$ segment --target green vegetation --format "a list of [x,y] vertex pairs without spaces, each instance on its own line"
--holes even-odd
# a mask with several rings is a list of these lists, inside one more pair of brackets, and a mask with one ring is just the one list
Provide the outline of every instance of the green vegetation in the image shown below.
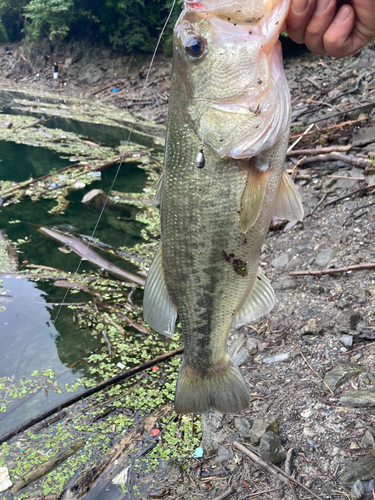
[[[86,38],[97,43],[108,45],[128,53],[135,51],[152,52],[162,28],[168,16],[173,0],[104,0],[40,0],[0,0],[0,43],[8,41],[13,42],[25,37],[28,42],[34,42],[46,38],[51,41],[70,38]],[[177,5],[170,20],[169,26],[173,26],[182,5],[182,0],[177,0]],[[170,28],[165,38],[171,40]]]

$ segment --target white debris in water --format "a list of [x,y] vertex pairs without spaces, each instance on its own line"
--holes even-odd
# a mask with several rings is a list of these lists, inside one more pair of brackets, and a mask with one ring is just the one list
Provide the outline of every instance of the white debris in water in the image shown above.
[[10,479],[8,469],[7,467],[0,467],[0,492],[6,491],[8,489],[13,485],[12,481]]

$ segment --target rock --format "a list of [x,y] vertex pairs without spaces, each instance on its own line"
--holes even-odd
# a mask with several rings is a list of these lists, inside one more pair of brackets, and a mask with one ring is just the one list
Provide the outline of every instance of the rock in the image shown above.
[[274,290],[283,290],[296,289],[300,287],[300,283],[295,279],[289,278],[285,278],[283,279],[277,280],[273,285]]
[[300,356],[300,352],[296,350],[293,351],[284,353],[281,353],[274,356],[268,358],[264,358],[262,361],[264,363],[270,363],[283,362],[290,363],[298,356]]
[[112,202],[108,199],[107,195],[103,190],[99,189],[93,189],[84,195],[83,200],[82,198],[82,203],[93,206],[97,209],[100,210],[106,205],[107,209],[111,204],[112,206]]
[[353,336],[349,335],[344,335],[338,339],[345,347],[351,347],[353,344]]
[[251,337],[247,339],[247,349],[250,355],[254,355],[258,353],[259,351],[259,340]]
[[328,372],[324,378],[324,382],[329,386],[332,391],[336,390],[349,380],[360,374],[364,369],[357,365],[349,363],[341,363],[333,368],[330,372]]
[[235,418],[235,427],[239,434],[242,438],[249,438],[250,436],[250,430],[253,424],[252,420],[248,418]]
[[11,487],[13,483],[12,482],[10,479],[8,469],[7,467],[0,467],[0,492],[1,492],[5,491]]
[[202,436],[202,447],[204,451],[205,456],[208,458],[218,453],[219,445],[224,441],[225,437],[225,432],[222,427],[222,414],[216,411],[212,411],[202,414],[201,418]]
[[285,253],[276,258],[271,261],[271,265],[275,268],[281,268],[287,266],[289,262],[289,259],[288,254]]
[[216,457],[214,459],[214,463],[217,464],[221,464],[225,463],[233,457],[233,455],[229,448],[226,446],[220,445],[218,449],[218,453]]
[[293,220],[295,221],[290,221],[285,225],[284,230],[285,231],[289,231],[298,225],[300,225],[302,224],[301,221],[297,220]]
[[350,498],[353,500],[359,500],[364,497],[365,492],[364,487],[361,482],[360,480],[357,480],[352,487],[350,493]]
[[375,442],[375,438],[373,434],[372,434],[370,430],[366,430],[366,431],[361,440],[361,444],[366,447],[373,447],[373,446]]
[[276,434],[278,433],[280,421],[278,417],[269,417],[264,419],[255,419],[251,428],[249,432],[249,436],[251,444],[255,445],[259,444],[262,437],[266,432],[270,431]]
[[259,450],[260,455],[264,457],[267,460],[274,464],[277,464],[286,459],[286,451],[282,445],[279,436],[271,431],[267,431],[262,437],[260,441]]
[[375,390],[349,390],[342,395],[340,399],[341,404],[352,407],[375,407]]
[[350,309],[346,310],[340,312],[336,319],[334,330],[337,333],[341,332],[343,333],[347,333],[356,329],[356,324],[361,318],[360,314],[356,311]]
[[367,144],[372,143],[375,141],[375,127],[369,127],[367,128],[361,128],[357,130],[357,131],[353,133],[352,144],[353,147],[359,146],[363,146]]
[[339,481],[344,485],[349,488],[351,488],[357,480],[364,482],[369,480],[375,477],[375,457],[369,454],[364,456],[360,457],[356,462],[348,461],[344,467],[342,473],[339,478]]
[[299,334],[303,335],[307,334],[318,335],[322,330],[320,321],[315,318],[311,318],[301,330]]
[[328,249],[321,250],[317,255],[315,259],[315,264],[320,267],[324,268],[328,266],[328,265],[331,261],[336,255],[335,249],[331,248],[326,248]]

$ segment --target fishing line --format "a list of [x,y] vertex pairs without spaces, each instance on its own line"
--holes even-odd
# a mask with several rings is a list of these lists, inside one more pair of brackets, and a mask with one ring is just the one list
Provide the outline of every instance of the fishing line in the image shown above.
[[[124,151],[121,158],[120,162],[115,174],[114,178],[106,196],[105,201],[99,215],[91,235],[91,239],[93,240],[97,229],[100,222],[109,199],[109,196],[113,188],[116,181],[124,160],[125,156],[125,151]],[[143,91],[145,90],[155,57],[163,35],[165,31],[175,6],[177,0],[174,0],[171,7],[170,11],[164,24],[160,34],[152,57],[143,87]],[[58,310],[55,318],[51,323],[56,324],[58,318],[61,312],[63,306],[69,293],[73,286],[70,286],[65,293],[62,301]],[[81,258],[77,267],[73,275],[73,282],[85,258],[85,256],[91,245],[91,240],[87,244],[83,257]],[[125,143],[126,146],[130,143],[130,139],[134,129],[134,122],[133,122],[130,129],[128,137]]]

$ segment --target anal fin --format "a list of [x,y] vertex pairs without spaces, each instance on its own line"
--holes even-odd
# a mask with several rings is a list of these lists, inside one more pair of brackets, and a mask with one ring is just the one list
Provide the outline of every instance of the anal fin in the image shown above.
[[234,317],[232,324],[232,328],[238,328],[244,325],[255,321],[270,311],[273,307],[275,303],[275,294],[268,279],[259,267],[255,282],[246,300],[241,308]]
[[143,308],[143,314],[145,322],[158,332],[171,337],[174,332],[177,315],[177,308],[170,298],[165,282],[162,264],[162,248],[160,244],[150,268],[146,282],[144,293]]
[[303,221],[304,212],[300,195],[294,183],[286,171],[282,175],[278,191],[275,208],[275,216],[290,221],[297,220]]

